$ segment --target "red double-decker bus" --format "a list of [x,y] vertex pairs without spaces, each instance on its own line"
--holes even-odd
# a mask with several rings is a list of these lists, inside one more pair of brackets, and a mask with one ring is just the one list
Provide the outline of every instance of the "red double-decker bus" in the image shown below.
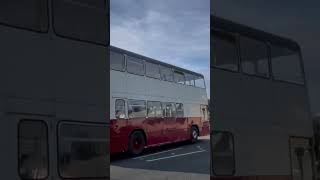
[[111,154],[122,152],[128,152],[133,155],[138,155],[147,147],[159,146],[165,144],[188,140],[192,142],[196,142],[200,136],[209,134],[208,101],[205,83],[203,75],[149,58],[114,47],[110,48],[110,76],[111,80],[110,117],[111,121],[110,126],[110,148]]

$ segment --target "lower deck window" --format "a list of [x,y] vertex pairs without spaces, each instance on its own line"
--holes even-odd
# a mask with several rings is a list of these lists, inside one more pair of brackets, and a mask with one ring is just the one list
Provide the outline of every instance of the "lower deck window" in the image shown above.
[[222,132],[214,131],[210,138],[211,140],[211,149],[212,155],[211,153],[212,161],[212,170],[214,175],[219,176],[229,176],[234,174],[235,172],[235,166],[234,147],[234,143],[233,136],[231,133],[227,132]]
[[108,127],[106,125],[89,123],[78,123],[64,122],[59,125],[58,144],[58,157],[59,173],[61,177],[66,178],[104,178],[108,177],[107,167],[109,162],[108,156],[108,152],[107,131]]
[[19,174],[22,179],[45,179],[49,175],[48,166],[48,129],[46,123],[42,121],[28,120],[23,120],[19,123],[18,130],[18,154]]
[[143,100],[128,100],[128,114],[129,118],[139,118],[146,117],[146,102]]

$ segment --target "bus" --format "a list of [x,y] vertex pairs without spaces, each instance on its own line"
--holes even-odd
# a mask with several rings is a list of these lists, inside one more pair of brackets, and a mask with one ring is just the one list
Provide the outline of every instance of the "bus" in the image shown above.
[[0,0],[0,7],[0,97],[0,130],[1,152],[0,157],[1,179],[48,179],[52,180],[71,179],[109,179],[108,165],[109,161],[109,128],[108,115],[109,89],[107,85],[109,75],[104,68],[109,67],[108,59],[109,31],[109,1],[101,0]]
[[263,180],[311,180],[316,178],[315,166],[314,125],[311,115],[301,50],[297,42],[225,19],[212,15],[211,20],[211,73],[212,85],[211,112],[213,131],[211,131],[211,179],[221,179],[244,180],[254,179]]
[[199,136],[209,135],[208,100],[206,91],[206,87],[203,75],[140,55],[115,47],[111,47],[110,52],[110,117],[110,150],[111,154],[123,152],[127,152],[132,155],[138,155],[142,153],[145,148],[171,143],[190,140],[192,142],[196,142]]

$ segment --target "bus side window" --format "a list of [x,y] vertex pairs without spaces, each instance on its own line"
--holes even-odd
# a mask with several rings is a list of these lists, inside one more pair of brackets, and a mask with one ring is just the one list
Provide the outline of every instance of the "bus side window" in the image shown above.
[[300,54],[298,49],[295,50],[280,46],[271,44],[271,57],[272,71],[274,79],[279,80],[292,82],[302,84],[304,83],[301,64],[300,63]]
[[110,51],[110,68],[114,70],[123,71],[125,70],[125,60],[124,55],[113,51]]
[[146,117],[146,102],[142,100],[128,100],[128,114],[129,118],[139,118]]
[[176,110],[175,103],[170,103],[166,102],[168,103],[163,103],[165,108],[164,113],[165,113],[165,117],[175,117],[176,115]]
[[148,101],[147,106],[147,116],[150,117],[162,117],[162,113],[161,102],[152,101]]
[[48,162],[49,157],[48,152],[48,128],[45,122],[36,120],[22,120],[18,126],[18,138],[19,150],[18,148],[19,154],[18,159],[19,169],[19,174],[22,179],[46,179],[49,173],[48,166],[49,160]]
[[139,75],[143,75],[145,74],[144,69],[144,64],[143,60],[138,59],[133,57],[128,56],[127,59],[127,72],[133,74]]
[[174,81],[174,77],[172,69],[164,66],[160,66],[161,68],[160,67],[161,73],[161,79],[165,81],[173,82]]
[[117,99],[115,103],[115,115],[117,119],[122,119],[126,118],[125,107],[125,101],[122,99]]
[[195,79],[194,81],[195,77],[191,74],[185,73],[185,77],[186,83],[184,84],[191,86],[195,86]]
[[158,79],[162,78],[161,77],[160,72],[160,68],[158,64],[151,63],[149,62],[144,63],[146,64],[146,76]]
[[48,13],[48,1],[46,0],[1,0],[0,3],[0,23],[21,28],[23,28],[41,32],[47,32],[49,23],[48,20],[49,20]]
[[183,104],[181,103],[176,103],[176,117],[184,117],[184,113]]
[[242,72],[246,73],[247,74],[260,76],[265,77],[269,77],[269,70],[268,53],[267,46],[264,42],[250,38],[241,36],[240,39],[241,58],[241,62]]
[[210,140],[211,138],[211,155],[212,171],[214,175],[219,176],[230,176],[234,174],[235,172],[235,167],[234,146],[234,141],[233,136],[231,133],[227,132],[214,131],[211,135]]
[[181,84],[185,84],[185,80],[186,82],[185,78],[184,73],[178,71],[174,71],[174,78],[175,82]]
[[211,52],[213,52],[214,61],[214,66],[223,69],[234,71],[238,71],[238,59],[236,37],[233,35],[218,31],[213,31],[212,34],[213,34],[211,43],[213,43],[211,46]]
[[83,41],[91,42],[106,45],[108,41],[108,28],[107,26],[109,19],[107,16],[108,11],[106,0],[53,0],[53,7],[54,29],[56,33],[62,36]]

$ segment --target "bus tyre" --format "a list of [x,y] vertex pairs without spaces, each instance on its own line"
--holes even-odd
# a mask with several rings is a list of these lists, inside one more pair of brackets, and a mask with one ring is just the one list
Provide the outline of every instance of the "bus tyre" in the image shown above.
[[196,143],[198,141],[199,133],[198,129],[194,126],[192,126],[191,131],[191,143]]
[[130,155],[135,156],[136,156],[142,153],[146,144],[144,135],[143,134],[141,131],[136,131],[132,133],[129,138],[129,144],[128,151]]

